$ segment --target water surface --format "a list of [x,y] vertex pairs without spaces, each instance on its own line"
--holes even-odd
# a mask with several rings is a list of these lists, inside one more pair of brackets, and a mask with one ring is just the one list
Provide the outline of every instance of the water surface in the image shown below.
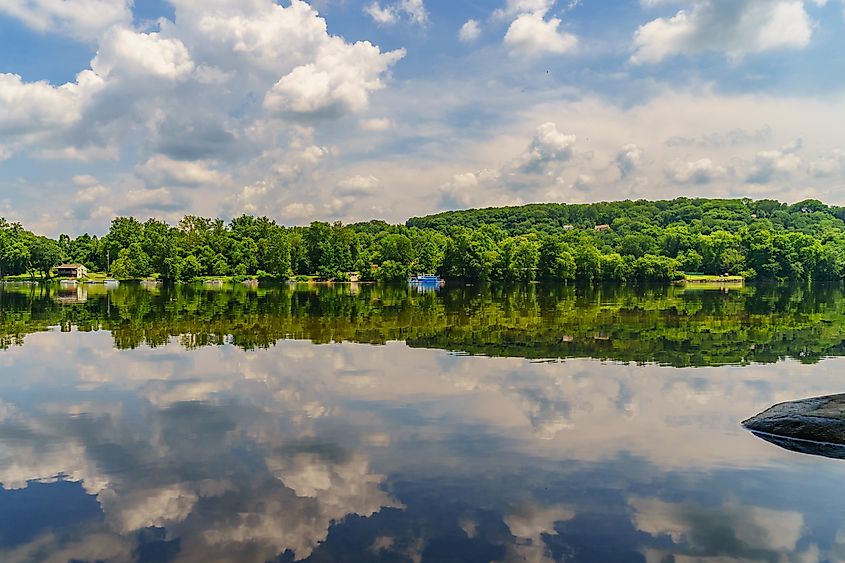
[[678,288],[581,290],[569,287],[452,288],[430,293],[366,286],[275,288],[145,288],[124,284],[112,291],[99,287],[69,289],[5,286],[0,302],[0,561],[358,561],[835,561],[845,559],[845,510],[839,494],[845,481],[845,462],[786,451],[744,432],[739,422],[776,402],[844,391],[845,296],[839,288],[687,291]]

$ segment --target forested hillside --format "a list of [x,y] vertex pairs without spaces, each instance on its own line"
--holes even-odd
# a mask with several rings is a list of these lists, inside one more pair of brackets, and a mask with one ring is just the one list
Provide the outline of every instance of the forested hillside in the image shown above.
[[400,280],[418,271],[471,281],[489,280],[668,281],[688,272],[783,280],[842,279],[845,275],[845,209],[810,200],[790,205],[774,201],[695,199],[681,198],[669,201],[628,201],[577,205],[547,204],[450,212],[408,220],[407,225],[390,225],[380,220],[350,225],[315,222],[307,227],[284,227],[265,217],[242,216],[229,221],[188,216],[174,226],[152,219],[142,222],[130,217],[115,217],[107,234],[101,237],[86,234],[73,238],[62,234],[56,241],[31,233],[21,225],[0,220],[0,275],[49,273],[58,262],[79,262],[91,270],[106,271],[119,279],[141,278],[156,274],[165,279],[186,281],[202,276],[252,276],[281,279],[309,275],[341,281],[356,272],[363,280]]

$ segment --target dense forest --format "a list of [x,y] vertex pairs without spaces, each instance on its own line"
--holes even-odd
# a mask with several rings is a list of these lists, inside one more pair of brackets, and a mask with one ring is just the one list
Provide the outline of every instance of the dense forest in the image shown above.
[[431,348],[490,356],[536,358],[586,357],[628,362],[652,362],[679,367],[775,362],[787,357],[813,363],[825,357],[845,355],[845,294],[840,284],[817,284],[813,289],[794,284],[743,288],[727,292],[684,289],[669,285],[644,287],[525,284],[468,286],[448,286],[439,292],[419,293],[393,285],[302,285],[250,289],[238,283],[225,290],[190,284],[157,285],[122,284],[113,291],[97,284],[63,291],[49,285],[35,286],[12,285],[0,290],[0,349],[22,344],[27,335],[57,326],[64,331],[109,330],[117,349],[164,345],[176,338],[186,349],[225,344],[250,349],[270,347],[282,339],[306,339],[318,344],[347,341],[376,344],[404,340],[410,347]]
[[690,272],[780,280],[845,279],[845,209],[810,200],[790,205],[771,200],[678,198],[670,201],[627,201],[586,204],[544,204],[449,212],[408,220],[405,225],[391,225],[379,220],[349,225],[314,222],[308,227],[285,227],[266,217],[239,216],[229,222],[187,215],[175,227],[153,218],[143,222],[131,217],[116,217],[104,237],[85,234],[74,238],[62,234],[55,240],[33,234],[19,224],[0,220],[0,275],[24,274],[49,276],[52,268],[61,262],[82,263],[92,271],[105,271],[121,280],[154,276],[183,282],[207,275],[285,279],[311,275],[328,280],[345,280],[354,272],[363,280],[401,280],[413,273],[439,273],[445,277],[474,281],[496,280],[515,281],[668,281]]

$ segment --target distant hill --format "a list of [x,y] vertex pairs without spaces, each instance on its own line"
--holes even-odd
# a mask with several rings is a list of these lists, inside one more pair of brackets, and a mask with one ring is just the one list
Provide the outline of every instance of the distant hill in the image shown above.
[[756,222],[765,222],[767,227],[777,230],[795,231],[816,234],[828,228],[845,230],[845,208],[827,205],[817,200],[806,200],[791,205],[773,200],[682,198],[670,200],[631,200],[582,204],[544,203],[519,206],[451,211],[409,219],[405,226],[437,230],[446,233],[454,226],[461,226],[475,229],[485,225],[498,226],[510,235],[528,234],[533,232],[551,234],[565,231],[569,225],[577,229],[591,229],[598,225],[613,225],[618,222],[629,225],[638,223],[653,226],[687,225],[700,232],[706,233],[719,229],[733,231]]

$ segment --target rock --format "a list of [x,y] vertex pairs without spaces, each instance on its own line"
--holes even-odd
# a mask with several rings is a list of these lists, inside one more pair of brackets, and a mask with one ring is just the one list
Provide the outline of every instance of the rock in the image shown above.
[[762,438],[792,451],[845,459],[845,394],[839,394],[805,399],[777,404],[757,415],[744,421],[743,426]]

